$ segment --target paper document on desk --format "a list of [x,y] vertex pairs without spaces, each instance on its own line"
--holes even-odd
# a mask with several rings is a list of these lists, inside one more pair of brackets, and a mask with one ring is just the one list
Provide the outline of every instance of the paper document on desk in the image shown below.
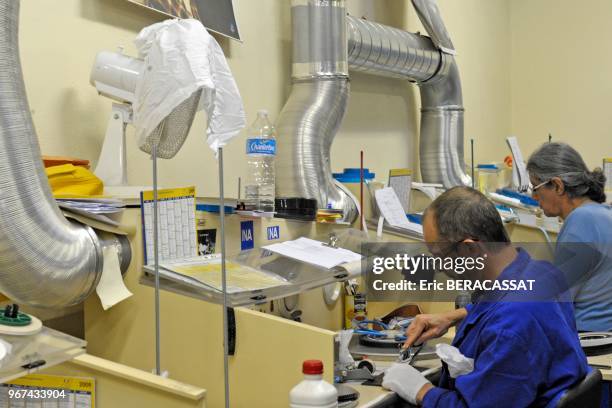
[[303,237],[293,241],[289,241],[268,245],[262,248],[281,255],[314,265],[329,269],[348,262],[358,261],[362,258],[360,254],[341,248],[334,248],[327,246],[322,242]]
[[525,192],[528,190],[530,181],[523,156],[519,146],[517,138],[513,136],[506,138],[509,147],[510,147],[513,158],[513,177],[516,176],[519,180],[513,180],[513,184],[516,184],[517,189],[521,192]]
[[421,225],[409,221],[399,200],[393,189],[389,187],[380,189],[375,192],[376,202],[377,205],[381,214],[384,218],[391,226],[406,229],[421,234],[423,233],[423,229]]
[[[164,277],[176,280],[181,280],[165,272],[164,269],[194,280],[218,291],[222,291],[221,260],[220,254],[215,256],[194,257],[160,263],[161,268],[160,272]],[[227,293],[235,293],[263,289],[286,285],[289,283],[280,276],[262,271],[228,260],[226,263]],[[147,270],[151,267],[147,265]]]
[[424,183],[412,182],[411,187],[422,192],[433,201],[437,197],[438,193],[437,190],[443,189],[443,185],[441,184]]

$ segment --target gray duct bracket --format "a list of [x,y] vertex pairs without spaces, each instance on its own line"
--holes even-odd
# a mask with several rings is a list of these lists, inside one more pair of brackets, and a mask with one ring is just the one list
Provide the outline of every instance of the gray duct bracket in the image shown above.
[[413,5],[421,22],[437,48],[444,53],[452,55],[456,55],[457,53],[442,19],[439,9],[435,0],[412,0]]

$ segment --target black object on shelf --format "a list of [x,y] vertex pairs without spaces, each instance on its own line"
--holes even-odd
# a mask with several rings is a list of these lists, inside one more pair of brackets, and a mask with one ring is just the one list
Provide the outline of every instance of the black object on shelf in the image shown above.
[[21,367],[27,370],[29,370],[41,367],[45,365],[47,361],[43,360],[37,360],[35,361],[21,366]]
[[27,326],[32,322],[32,318],[29,315],[19,312],[19,305],[15,304],[5,306],[4,312],[0,316],[0,325],[10,326],[17,327]]
[[308,221],[313,221],[316,219],[317,207],[317,200],[313,199],[301,198],[293,197],[295,198],[275,198],[275,217],[280,218],[301,220]]
[[235,313],[233,308],[229,307],[227,308],[228,326],[228,355],[232,356],[235,354],[236,342],[236,328]]

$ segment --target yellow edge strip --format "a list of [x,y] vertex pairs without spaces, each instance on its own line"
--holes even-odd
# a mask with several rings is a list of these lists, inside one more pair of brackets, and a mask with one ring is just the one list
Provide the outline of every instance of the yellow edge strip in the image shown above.
[[408,176],[412,174],[412,171],[409,169],[391,169],[390,172],[390,177],[404,176]]
[[87,354],[83,354],[70,361],[70,363],[102,372],[144,385],[187,398],[193,400],[200,400],[204,398],[206,394],[206,390],[202,388],[187,384],[174,380],[161,377],[148,372],[124,365],[97,357]]
[[[195,199],[195,187],[192,187],[158,190],[158,199],[161,200],[165,199],[182,197],[193,196]],[[153,191],[143,191],[143,197],[144,201],[152,201],[154,195]]]

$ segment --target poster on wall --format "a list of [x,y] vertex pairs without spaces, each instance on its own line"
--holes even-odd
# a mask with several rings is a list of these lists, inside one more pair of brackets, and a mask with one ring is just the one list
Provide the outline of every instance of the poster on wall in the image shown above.
[[213,254],[215,253],[216,241],[216,229],[204,229],[202,230],[198,230],[197,235],[198,233],[198,254],[201,256]]
[[241,40],[234,12],[233,0],[126,0],[128,1],[148,8],[176,18],[192,18],[199,19],[206,28],[213,32],[218,33],[237,40]]

